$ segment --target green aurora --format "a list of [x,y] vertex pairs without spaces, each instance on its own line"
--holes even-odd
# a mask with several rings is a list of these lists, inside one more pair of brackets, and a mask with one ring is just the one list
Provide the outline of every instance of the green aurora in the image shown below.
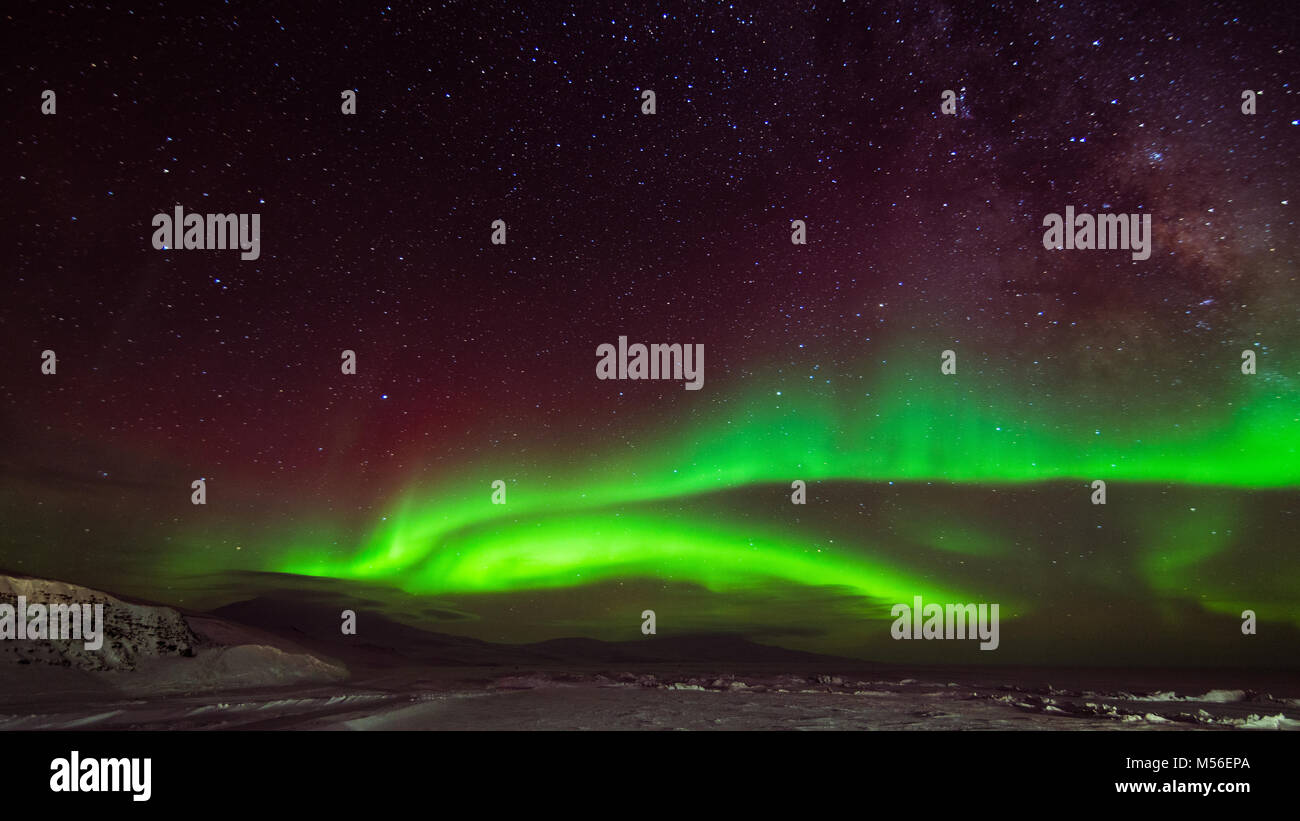
[[[813,498],[820,482],[917,483],[999,486],[1078,481],[1080,504],[1087,504],[1092,479],[1104,479],[1114,495],[1136,484],[1265,489],[1300,487],[1300,401],[1291,379],[1243,376],[1236,400],[1210,412],[1203,404],[1172,418],[1141,412],[1140,399],[1097,415],[1029,406],[1014,392],[995,393],[997,402],[977,401],[970,380],[891,366],[892,381],[850,391],[829,380],[758,392],[728,406],[741,409],[657,436],[659,446],[592,460],[564,475],[512,469],[503,463],[466,470],[460,478],[430,487],[413,486],[353,555],[325,551],[316,539],[301,539],[267,569],[285,573],[383,582],[415,594],[468,594],[575,587],[624,577],[687,581],[717,592],[759,588],[766,583],[827,587],[879,604],[924,596],[929,600],[974,601],[991,591],[960,580],[935,581],[936,572],[877,549],[884,532],[868,528],[826,550],[813,545],[808,528],[791,523],[790,482],[804,479]],[[1171,594],[1196,566],[1229,549],[1236,510],[1216,510],[1213,536],[1198,521],[1139,528],[1142,556],[1133,566],[1153,591]],[[915,545],[978,560],[1004,552],[996,529],[978,515],[957,520],[934,510],[893,516],[889,533],[911,532]],[[724,510],[667,515],[665,505],[691,503],[745,488],[762,495],[772,509],[761,527]],[[1199,594],[1202,606],[1221,612],[1240,612],[1243,591],[1225,589]],[[1005,586],[998,590],[1005,619],[1022,615],[1034,605]],[[1295,597],[1275,594],[1274,610],[1300,623]],[[508,483],[507,504],[491,504],[491,482],[499,477]]]

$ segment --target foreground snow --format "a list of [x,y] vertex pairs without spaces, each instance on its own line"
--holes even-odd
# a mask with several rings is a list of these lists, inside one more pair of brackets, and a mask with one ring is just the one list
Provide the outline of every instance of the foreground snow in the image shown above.
[[1226,699],[1224,690],[1176,697],[1080,691],[1050,687],[1031,690],[1010,686],[988,688],[952,682],[858,680],[836,676],[681,676],[646,674],[558,674],[536,672],[448,683],[413,682],[397,687],[323,687],[251,691],[220,698],[198,696],[119,701],[92,708],[18,710],[0,714],[0,729],[99,729],[540,730],[1024,730],[1028,729],[1165,730],[1300,729],[1300,701],[1241,691]]

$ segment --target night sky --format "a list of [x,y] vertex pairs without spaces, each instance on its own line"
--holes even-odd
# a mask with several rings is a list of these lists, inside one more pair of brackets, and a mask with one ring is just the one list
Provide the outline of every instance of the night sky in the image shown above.
[[[262,2],[208,7],[12,4],[5,9],[4,295],[0,308],[0,567],[198,608],[285,589],[361,604],[431,629],[511,642],[567,636],[639,639],[642,610],[656,609],[659,635],[730,631],[767,643],[873,658],[981,661],[970,644],[890,641],[888,607],[920,594],[938,601],[1002,603],[1002,660],[1039,663],[1129,662],[1270,664],[1300,646],[1300,231],[1299,13],[1280,3],[808,3],[641,5],[461,3],[430,7]],[[151,219],[180,205],[188,212],[261,214],[261,257],[246,261],[234,250],[155,250]],[[597,346],[628,342],[704,344],[704,385],[596,379]],[[1044,249],[1045,215],[1075,211],[1152,215],[1153,252]],[[1257,610],[1261,633],[1242,636],[1240,612]],[[808,482],[808,505],[791,505],[791,481]],[[191,505],[191,481],[207,481],[207,505]],[[807,222],[807,245],[791,244],[791,220]],[[1093,480],[1108,483],[1107,505],[1091,504]],[[342,90],[356,90],[356,115],[340,112]],[[357,374],[341,373],[341,351],[356,351]],[[56,114],[40,113],[45,88],[57,92]],[[942,351],[956,352],[956,374],[940,373]],[[643,115],[641,90],[655,91],[657,112]],[[490,243],[496,219],[507,223],[506,245]],[[40,371],[45,349],[57,353],[57,374]],[[956,92],[956,115],[939,111],[946,89]],[[495,479],[506,483],[507,504],[491,504]],[[1256,353],[1257,373],[1242,374],[1242,351]],[[1256,91],[1256,114],[1241,112],[1245,89]]]

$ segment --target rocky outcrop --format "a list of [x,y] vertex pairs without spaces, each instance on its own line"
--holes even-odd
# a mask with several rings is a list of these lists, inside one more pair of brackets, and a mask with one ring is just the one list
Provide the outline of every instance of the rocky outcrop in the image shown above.
[[48,608],[53,605],[91,606],[102,605],[102,623],[95,626],[102,631],[102,644],[91,650],[83,638],[18,638],[0,641],[0,663],[41,664],[74,668],[89,671],[133,671],[143,659],[171,656],[193,657],[199,640],[178,610],[166,606],[132,604],[100,591],[78,585],[43,579],[0,575],[0,604],[16,605],[21,597],[26,606],[39,605]]
[[[0,617],[0,634],[11,638],[0,638],[0,702],[17,703],[63,698],[74,693],[141,696],[213,692],[293,684],[338,682],[350,677],[345,666],[260,630],[208,616],[183,613],[165,605],[129,602],[105,592],[60,581],[0,574]],[[31,612],[57,607],[101,608],[90,637],[83,626],[78,637],[48,636],[49,621],[41,631],[16,631],[13,617],[20,601]]]

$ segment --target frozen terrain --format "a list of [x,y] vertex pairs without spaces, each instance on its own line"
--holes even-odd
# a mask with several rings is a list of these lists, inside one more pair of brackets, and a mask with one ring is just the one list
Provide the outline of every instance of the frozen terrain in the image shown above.
[[995,730],[1257,730],[1300,729],[1300,700],[1246,692],[1210,692],[1177,697],[1060,689],[1053,687],[984,686],[948,681],[858,679],[836,675],[734,674],[686,676],[643,672],[568,674],[533,672],[491,676],[488,670],[458,669],[437,677],[375,682],[379,686],[345,685],[243,690],[222,695],[181,695],[71,703],[48,701],[0,708],[0,729],[293,729],[316,730]]
[[0,730],[95,729],[512,730],[753,730],[877,730],[1025,729],[1262,731],[1300,729],[1300,680],[1290,671],[925,667],[874,664],[760,645],[736,636],[647,637],[644,641],[608,642],[574,638],[514,646],[434,633],[371,616],[364,637],[339,634],[336,609],[276,598],[254,598],[208,613],[188,613],[57,582],[0,575],[0,601],[100,601],[106,604],[106,651],[93,654],[74,642],[0,641]]

